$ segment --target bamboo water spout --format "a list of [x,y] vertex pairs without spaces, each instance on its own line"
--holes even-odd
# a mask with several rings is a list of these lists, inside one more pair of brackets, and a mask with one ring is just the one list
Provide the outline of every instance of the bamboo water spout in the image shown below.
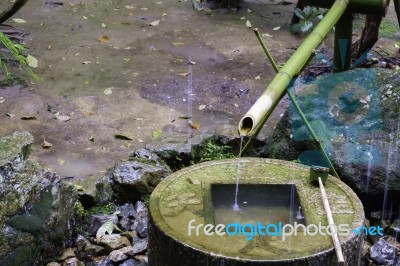
[[326,15],[294,53],[280,70],[261,96],[249,110],[240,121],[238,126],[239,134],[243,136],[247,136],[252,135],[256,136],[280,100],[284,95],[287,87],[295,76],[302,70],[309,60],[313,52],[320,44],[329,32],[335,25],[340,18],[344,13],[349,3],[349,0],[336,0]]

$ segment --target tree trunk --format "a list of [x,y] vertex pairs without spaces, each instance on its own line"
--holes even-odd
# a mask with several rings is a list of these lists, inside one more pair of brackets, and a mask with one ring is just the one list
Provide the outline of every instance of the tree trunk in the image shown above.
[[357,58],[359,58],[362,54],[366,52],[374,46],[378,39],[379,31],[379,27],[381,23],[382,19],[382,17],[381,16],[371,15],[366,15],[365,25],[360,39],[359,42],[359,46],[357,54]]

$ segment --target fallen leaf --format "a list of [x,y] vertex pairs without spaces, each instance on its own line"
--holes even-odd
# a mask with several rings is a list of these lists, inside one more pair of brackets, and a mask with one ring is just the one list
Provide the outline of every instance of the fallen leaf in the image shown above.
[[106,233],[111,234],[113,232],[114,226],[113,222],[114,221],[110,220],[106,222],[97,230],[96,237],[96,241],[99,242],[100,242],[102,236],[106,234]]
[[155,26],[159,25],[160,20],[155,20],[157,21],[154,21],[148,24],[151,26]]
[[247,9],[247,13],[252,13],[252,10],[251,9]]
[[270,33],[266,33],[261,35],[264,37],[273,37],[273,35],[268,34]]
[[15,115],[10,113],[6,113],[7,116],[11,118],[15,116]]
[[38,119],[34,116],[24,116],[19,119],[23,120],[34,120]]
[[195,65],[197,63],[194,61],[189,61],[188,64],[191,65]]
[[177,75],[184,77],[188,76],[190,74],[186,72],[184,73],[180,73]]
[[66,162],[64,159],[60,158],[58,158],[57,161],[60,166],[63,166]]
[[154,130],[152,133],[152,137],[155,139],[156,139],[160,138],[163,132],[162,129],[156,129],[158,130]]
[[0,103],[1,103],[5,102],[5,98],[4,97],[0,97]]
[[280,29],[282,27],[280,26],[276,27],[274,27],[273,30],[276,31]]
[[247,18],[243,16],[244,17],[240,17],[241,20],[245,20]]
[[52,45],[48,45],[47,49],[50,50],[52,49]]
[[86,20],[89,19],[85,16],[82,17]]
[[103,23],[102,22],[102,27],[105,28],[107,28],[107,25]]
[[18,18],[14,18],[13,21],[16,23],[25,23],[27,22],[23,19]]
[[400,46],[397,44],[395,44],[395,48],[398,49],[400,49]]
[[197,130],[200,129],[201,125],[200,127],[200,124],[196,123],[190,121],[189,124],[192,128]]
[[128,135],[129,134],[121,133],[117,133],[116,135],[115,133],[115,138],[125,140],[133,140],[133,137]]
[[260,80],[260,75],[259,75],[255,77],[256,80]]
[[34,57],[30,55],[29,54],[26,58],[26,61],[29,66],[33,68],[37,68],[38,66],[38,60]]
[[96,139],[92,136],[90,136],[89,139],[89,141],[94,141]]
[[106,89],[105,88],[104,93],[105,95],[109,95],[113,93],[113,87],[111,87]]
[[101,43],[105,43],[109,42],[110,39],[109,38],[107,35],[103,35],[105,36],[101,36],[99,39],[99,40]]
[[134,120],[139,121],[143,120],[143,118],[134,118]]
[[199,108],[199,110],[201,110],[205,109],[206,105],[200,105]]
[[62,122],[66,122],[70,120],[71,120],[71,116],[62,115],[58,115],[54,117],[56,118],[54,119],[58,119],[57,120]]
[[182,42],[171,42],[172,45],[178,47],[186,44]]
[[187,116],[181,116],[178,118],[183,119],[191,119],[191,117]]
[[150,8],[142,7],[143,8],[139,8],[144,11],[148,11],[149,9]]
[[44,139],[43,138],[42,148],[47,149],[53,146],[52,145],[52,144],[47,141]]
[[88,64],[91,64],[91,61],[85,61],[81,63],[86,65]]
[[246,23],[246,27],[251,28],[252,26],[249,20],[247,20]]
[[124,6],[124,7],[130,10],[136,9],[136,7],[132,5],[128,5]]

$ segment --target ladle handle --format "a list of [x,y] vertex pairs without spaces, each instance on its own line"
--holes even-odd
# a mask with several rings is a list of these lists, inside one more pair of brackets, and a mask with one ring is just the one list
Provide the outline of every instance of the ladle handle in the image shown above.
[[[333,228],[337,228],[335,225],[330,207],[327,196],[324,186],[320,177],[318,177],[318,180],[322,197],[322,199],[325,211],[326,212],[329,226],[332,226]],[[335,232],[331,235],[334,246],[336,253],[339,265],[344,265],[344,259],[339,239],[337,234],[337,230],[335,230]]]

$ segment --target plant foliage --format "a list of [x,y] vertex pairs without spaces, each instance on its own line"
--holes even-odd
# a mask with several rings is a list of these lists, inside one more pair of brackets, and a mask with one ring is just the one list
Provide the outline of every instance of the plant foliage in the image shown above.
[[311,31],[315,26],[323,17],[324,11],[320,9],[313,7],[308,6],[303,9],[303,10],[299,8],[295,8],[294,12],[296,16],[300,19],[299,23],[291,25],[291,32],[295,34],[305,34]]

